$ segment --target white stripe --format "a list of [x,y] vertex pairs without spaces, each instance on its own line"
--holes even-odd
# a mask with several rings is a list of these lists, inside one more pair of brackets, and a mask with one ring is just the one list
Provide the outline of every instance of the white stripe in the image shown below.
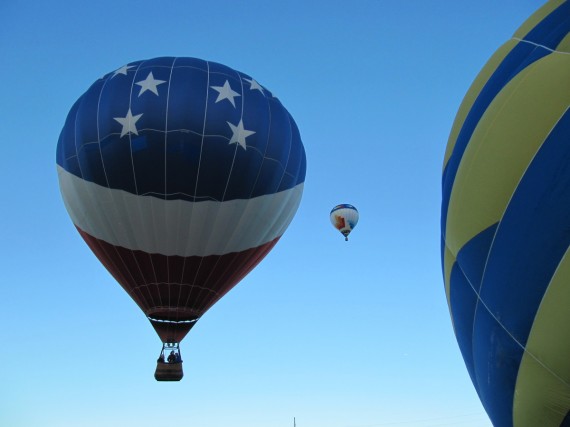
[[84,180],[66,171],[57,164],[60,188],[67,210],[74,224],[88,234],[111,244],[129,249],[172,256],[197,256],[220,255],[247,250],[269,242],[282,235],[292,220],[300,203],[304,185],[302,183],[291,189],[277,193],[249,199],[232,200],[224,202],[210,201],[192,202],[180,200],[165,200],[147,196],[139,196],[120,190],[110,189]]

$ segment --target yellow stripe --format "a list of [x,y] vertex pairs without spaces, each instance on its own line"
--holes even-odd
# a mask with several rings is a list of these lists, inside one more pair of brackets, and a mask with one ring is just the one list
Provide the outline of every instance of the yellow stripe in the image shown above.
[[452,126],[444,157],[443,169],[447,165],[456,143],[458,135],[464,123],[466,117],[483,88],[491,76],[504,59],[518,43],[518,41],[510,40],[498,49],[487,62],[470,87],[461,104]]
[[[443,168],[445,169],[456,143],[457,137],[464,123],[466,116],[471,109],[473,104],[481,90],[497,67],[519,41],[514,39],[522,39],[538,24],[549,14],[559,6],[565,2],[565,0],[550,0],[542,6],[525,21],[515,32],[512,39],[507,42],[496,51],[480,72],[471,86],[461,104],[453,124],[448,141],[444,157]],[[570,41],[568,36],[558,45],[557,50],[563,52],[570,52]]]
[[[451,314],[450,287],[450,279],[451,271],[456,259],[451,253],[447,247],[445,247],[444,252],[443,263],[445,291],[447,299],[448,307],[450,311],[450,316]],[[453,323],[453,316],[451,316],[452,320]]]
[[498,95],[490,105],[477,126],[460,164],[450,198],[446,229],[446,244],[455,257],[465,243],[479,233],[500,220],[512,194],[525,170],[550,131],[570,103],[570,55],[553,53],[537,61],[519,73]]
[[567,251],[549,285],[534,321],[519,371],[515,388],[515,394],[513,406],[513,414],[514,426],[519,427],[559,427],[570,407],[570,364],[568,360],[570,353],[570,292],[570,255]]
[[570,53],[570,34],[567,34],[563,40],[558,44],[556,49],[558,52],[569,53]]
[[538,24],[548,15],[554,10],[566,1],[564,0],[550,0],[542,6],[527,19],[517,30],[514,35],[514,37],[519,38],[523,38]]

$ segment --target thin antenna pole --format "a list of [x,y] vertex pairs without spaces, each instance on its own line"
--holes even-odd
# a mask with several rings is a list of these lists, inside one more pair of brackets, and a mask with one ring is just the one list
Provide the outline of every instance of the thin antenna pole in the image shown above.
[[294,416],[294,427],[296,427],[296,420]]

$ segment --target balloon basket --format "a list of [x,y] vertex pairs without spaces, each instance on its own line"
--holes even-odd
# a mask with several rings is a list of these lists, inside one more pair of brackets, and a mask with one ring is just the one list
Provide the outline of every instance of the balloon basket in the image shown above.
[[157,365],[154,376],[157,381],[180,381],[183,377],[182,359],[179,347],[179,343],[164,343],[159,357],[157,361]]
[[154,376],[157,381],[180,381],[183,377],[182,362],[175,363],[171,363],[157,362],[157,367]]

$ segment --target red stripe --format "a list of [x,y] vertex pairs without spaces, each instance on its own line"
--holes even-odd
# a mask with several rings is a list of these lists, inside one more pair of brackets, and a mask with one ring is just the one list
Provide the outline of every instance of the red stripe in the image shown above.
[[[195,256],[187,257],[150,254],[142,251],[132,250],[110,244],[94,237],[77,228],[82,237],[97,257],[118,282],[129,294],[146,315],[154,319],[173,322],[197,320],[217,301],[229,291],[255,267],[270,251],[277,242],[279,238],[258,247],[235,253],[202,257]],[[195,323],[172,323],[151,321],[156,331],[164,342],[179,342]]]

